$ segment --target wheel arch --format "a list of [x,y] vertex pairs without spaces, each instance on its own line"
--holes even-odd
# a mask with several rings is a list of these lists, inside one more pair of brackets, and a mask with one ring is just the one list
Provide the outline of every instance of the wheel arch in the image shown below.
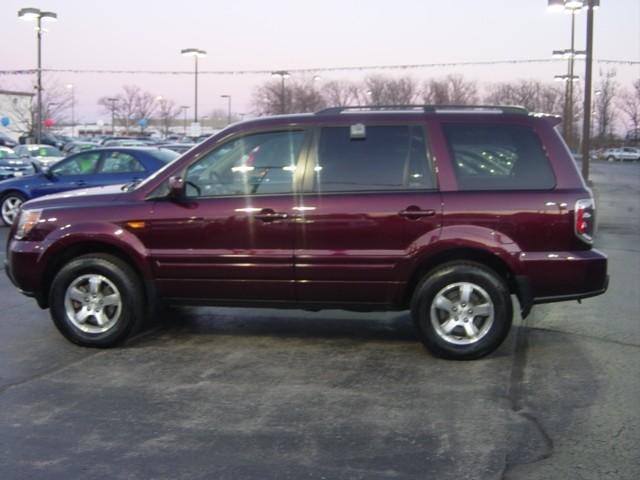
[[153,304],[156,296],[155,285],[144,272],[139,261],[129,252],[119,246],[108,242],[97,240],[85,240],[69,244],[61,248],[52,255],[43,272],[38,297],[37,295],[38,304],[43,308],[48,308],[48,298],[50,289],[55,276],[65,264],[77,257],[88,254],[106,254],[111,255],[121,260],[131,267],[137,276],[145,295],[144,302],[148,310]]
[[509,264],[499,256],[495,254],[479,248],[467,247],[458,247],[445,250],[426,257],[415,266],[409,278],[403,297],[403,306],[408,306],[415,290],[422,278],[432,270],[446,263],[453,261],[464,261],[475,262],[489,268],[497,273],[505,282],[510,292],[516,294],[522,305],[526,292],[521,292],[522,289],[519,283],[517,275]]

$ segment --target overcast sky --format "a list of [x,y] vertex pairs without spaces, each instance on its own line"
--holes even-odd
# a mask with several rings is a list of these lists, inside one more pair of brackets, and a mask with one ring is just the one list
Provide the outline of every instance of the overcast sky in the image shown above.
[[[327,0],[313,2],[301,0],[184,0],[180,1],[148,0],[41,0],[37,2],[18,0],[1,0],[0,5],[0,69],[35,68],[36,42],[33,25],[17,18],[17,10],[30,6],[57,12],[60,21],[47,25],[43,54],[43,67],[48,68],[179,70],[192,69],[193,61],[180,55],[180,48],[195,47],[207,50],[208,56],[201,61],[201,70],[285,69],[345,66],[390,65],[443,62],[549,58],[552,50],[570,48],[570,15],[547,12],[547,0]],[[86,122],[106,117],[95,103],[100,96],[118,93],[124,84],[136,84],[153,93],[174,100],[179,104],[193,105],[193,76],[110,75],[58,73],[48,78],[61,84],[72,83],[76,86],[79,117]],[[640,60],[640,0],[601,0],[602,7],[596,12],[595,57],[602,59]],[[557,64],[458,67],[382,72],[396,75],[409,74],[419,79],[456,72],[483,83],[524,78],[551,80],[554,74],[566,72],[566,65]],[[199,111],[204,114],[215,108],[226,108],[226,100],[220,98],[220,94],[232,94],[234,112],[249,112],[252,87],[269,79],[268,75],[232,76],[203,76],[201,80]],[[618,83],[627,86],[640,75],[640,66],[616,66]],[[0,88],[28,89],[29,78],[0,76]],[[584,48],[586,16],[584,12],[577,16],[576,48]],[[332,72],[323,74],[323,80],[342,78],[358,79],[374,71],[357,73]],[[584,66],[580,61],[577,73],[583,75]],[[596,64],[594,70],[597,82],[599,68],[605,68]]]

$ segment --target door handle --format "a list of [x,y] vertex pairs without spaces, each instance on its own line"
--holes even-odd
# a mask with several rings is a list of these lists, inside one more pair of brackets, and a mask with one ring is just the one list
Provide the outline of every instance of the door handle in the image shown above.
[[434,216],[437,212],[433,209],[428,209],[424,210],[416,206],[412,205],[403,210],[398,214],[401,216],[410,219],[418,219],[420,218]]
[[268,208],[264,208],[258,213],[254,215],[254,217],[265,222],[271,222],[276,220],[280,220],[288,218],[287,213],[281,212],[276,212],[272,209]]
[[88,184],[84,181],[77,181],[73,183],[76,185],[79,186],[85,186]]

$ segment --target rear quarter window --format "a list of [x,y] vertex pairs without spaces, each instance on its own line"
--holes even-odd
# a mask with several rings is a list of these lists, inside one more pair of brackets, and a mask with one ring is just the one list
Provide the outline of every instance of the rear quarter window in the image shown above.
[[498,124],[491,125],[481,124],[449,124],[443,126],[458,184],[459,190],[547,190],[555,187],[555,178],[549,161],[538,137],[532,129],[526,126]]

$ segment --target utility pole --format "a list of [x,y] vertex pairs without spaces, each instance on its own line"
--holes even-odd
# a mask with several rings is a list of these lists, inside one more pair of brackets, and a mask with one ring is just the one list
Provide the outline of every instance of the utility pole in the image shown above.
[[582,174],[585,182],[589,182],[590,166],[590,146],[592,99],[592,74],[594,19],[594,8],[598,2],[592,0],[588,0],[587,23],[586,55],[585,68],[585,91],[584,95],[582,145]]
[[118,98],[111,97],[106,99],[111,103],[112,123],[112,136],[115,135],[115,117],[116,103],[118,102]]

